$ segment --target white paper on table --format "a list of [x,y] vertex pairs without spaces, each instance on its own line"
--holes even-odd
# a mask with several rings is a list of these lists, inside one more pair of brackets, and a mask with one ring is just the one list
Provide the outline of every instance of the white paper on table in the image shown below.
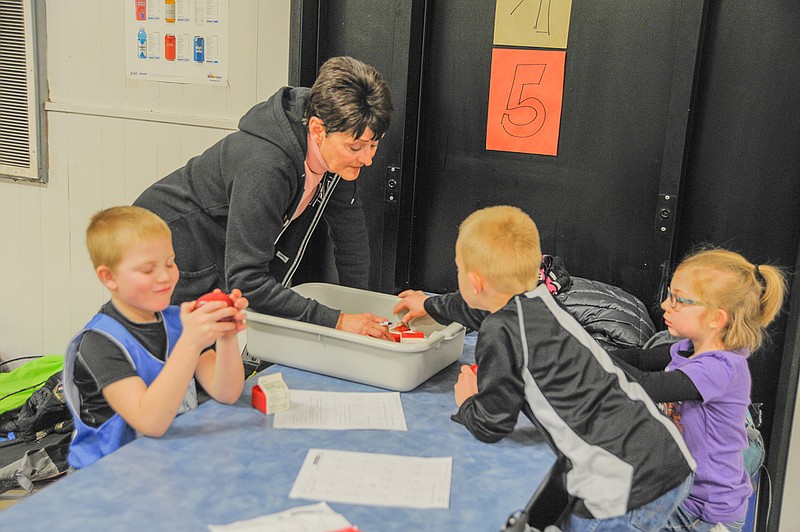
[[302,498],[363,505],[419,508],[417,509],[449,508],[450,491],[452,474],[452,457],[430,458],[331,450],[310,449],[289,494],[289,498]]
[[295,507],[278,513],[266,515],[247,520],[238,521],[223,525],[209,525],[209,531],[214,532],[262,532],[266,530],[273,532],[326,532],[345,529],[353,526],[344,517],[331,509],[325,502],[315,504]]
[[291,409],[276,414],[272,427],[280,429],[312,429],[341,430],[364,429],[408,431],[399,392],[329,392],[305,390],[290,390]]

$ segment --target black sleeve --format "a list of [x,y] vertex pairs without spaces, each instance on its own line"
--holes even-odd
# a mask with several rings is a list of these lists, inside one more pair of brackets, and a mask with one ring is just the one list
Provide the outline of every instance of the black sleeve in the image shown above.
[[660,371],[665,369],[671,360],[670,349],[670,344],[666,344],[648,349],[632,348],[609,351],[609,354],[616,360],[620,360],[640,370],[649,371]]
[[608,353],[617,365],[646,391],[653,401],[657,402],[696,401],[702,401],[702,397],[689,377],[681,371],[643,371],[616,357],[616,350]]
[[340,314],[339,310],[330,308],[316,301],[301,296],[291,289],[283,287],[280,281],[270,269],[270,265],[276,258],[276,241],[284,228],[284,219],[296,193],[297,176],[291,160],[274,146],[265,141],[251,145],[255,152],[235,161],[227,161],[225,180],[232,182],[225,239],[225,274],[229,288],[239,288],[250,303],[248,310],[331,327],[335,327]]
[[334,258],[340,284],[344,286],[363,289],[368,289],[370,261],[370,250],[366,222],[361,201],[357,195],[356,181],[350,182],[340,179],[330,198],[324,213],[324,217],[329,229],[334,248]]
[[496,319],[486,320],[479,334],[475,354],[478,365],[478,393],[466,399],[451,419],[465,426],[476,439],[489,443],[497,442],[513,431],[525,402],[524,384],[518,367],[522,361],[516,359],[514,354],[521,351],[512,339],[516,333],[510,332],[506,324]]
[[458,291],[453,293],[430,297],[426,300],[424,304],[426,312],[435,320],[440,323],[446,325],[452,322],[456,322],[474,330],[479,330],[484,319],[489,313],[485,311],[470,308],[463,299]]
[[105,336],[99,333],[87,331],[80,342],[78,364],[92,377],[99,391],[108,385],[125,378],[138,375],[135,369],[119,347]]

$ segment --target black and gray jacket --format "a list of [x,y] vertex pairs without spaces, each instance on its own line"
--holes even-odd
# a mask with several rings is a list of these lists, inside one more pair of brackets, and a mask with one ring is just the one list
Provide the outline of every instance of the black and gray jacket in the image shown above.
[[453,419],[462,424],[479,440],[494,443],[513,431],[521,411],[540,429],[561,462],[565,489],[575,500],[574,514],[587,518],[603,519],[623,515],[652,501],[681,484],[694,468],[695,464],[678,430],[670,420],[662,415],[644,390],[615,365],[609,356],[554,298],[543,283],[532,291],[512,298],[504,308],[490,314],[469,308],[458,293],[429,298],[424,305],[431,317],[444,324],[455,321],[479,331],[476,348],[476,361],[478,365],[478,393],[465,401]]
[[179,169],[149,187],[134,203],[156,213],[168,223],[172,231],[177,263],[182,274],[172,301],[178,303],[195,298],[217,287],[227,292],[239,287],[253,311],[334,327],[341,312],[300,296],[287,287],[316,225],[324,217],[334,244],[336,265],[341,284],[361,288],[368,287],[369,251],[365,218],[354,184],[331,174],[325,174],[315,198],[299,218],[291,220],[304,192],[307,131],[301,120],[310,89],[283,87],[267,101],[256,105],[241,118],[238,131],[227,136]]

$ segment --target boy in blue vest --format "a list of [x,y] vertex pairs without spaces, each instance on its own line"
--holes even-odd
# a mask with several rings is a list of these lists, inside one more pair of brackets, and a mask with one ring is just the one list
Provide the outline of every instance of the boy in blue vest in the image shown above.
[[479,332],[475,352],[477,370],[464,364],[454,388],[455,402],[460,407],[453,420],[464,425],[475,438],[485,442],[496,442],[512,432],[521,411],[538,427],[557,456],[561,482],[569,499],[568,514],[560,524],[564,531],[585,531],[658,530],[689,492],[695,463],[675,425],[661,413],[644,390],[614,364],[609,356],[538,280],[541,255],[538,229],[532,219],[517,207],[497,206],[475,211],[460,226],[455,255],[460,292],[432,297],[418,291],[404,291],[394,313],[407,309],[404,321],[427,314],[440,323],[458,322]]
[[111,294],[111,299],[70,342],[65,355],[64,378],[66,401],[72,413],[76,428],[68,459],[71,466],[81,468],[91,464],[141,435],[160,437],[166,432],[176,415],[197,406],[195,377],[210,396],[220,402],[230,404],[238,400],[243,388],[244,372],[236,334],[245,329],[244,311],[248,303],[237,288],[230,295],[233,307],[222,301],[213,301],[200,305],[191,300],[178,307],[168,304],[179,277],[169,228],[163,220],[144,208],[123,206],[106,209],[93,216],[86,232],[87,247],[98,277]]

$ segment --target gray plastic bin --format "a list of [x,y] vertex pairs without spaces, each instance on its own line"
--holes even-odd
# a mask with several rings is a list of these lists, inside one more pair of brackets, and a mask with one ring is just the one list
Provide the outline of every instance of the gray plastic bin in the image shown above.
[[[413,320],[412,327],[425,333],[425,341],[417,343],[402,344],[346,332],[327,327],[248,311],[247,345],[249,354],[264,360],[396,391],[411,391],[436,373],[459,359],[463,348],[465,329],[461,324],[454,323],[444,326],[427,317]],[[399,320],[391,312],[400,298],[396,296],[322,283],[307,283],[291,288],[301,295],[347,313],[373,313],[391,320]]]

